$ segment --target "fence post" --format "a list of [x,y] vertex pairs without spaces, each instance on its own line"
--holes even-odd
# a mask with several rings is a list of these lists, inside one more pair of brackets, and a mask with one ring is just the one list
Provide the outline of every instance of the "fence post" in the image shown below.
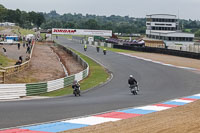
[[3,83],[5,83],[5,75],[6,75],[4,70],[3,75]]

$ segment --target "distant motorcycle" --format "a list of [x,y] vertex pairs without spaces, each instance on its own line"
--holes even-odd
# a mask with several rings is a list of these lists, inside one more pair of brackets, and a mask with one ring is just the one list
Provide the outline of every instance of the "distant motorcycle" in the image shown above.
[[99,52],[100,48],[101,47],[96,47],[97,52]]
[[103,54],[106,55],[106,50],[103,50]]
[[76,87],[75,89],[74,87],[73,94],[76,96],[81,96],[80,91],[80,87]]
[[139,87],[137,83],[136,85],[130,85],[130,87],[129,87],[131,92],[133,95],[137,95],[139,91]]

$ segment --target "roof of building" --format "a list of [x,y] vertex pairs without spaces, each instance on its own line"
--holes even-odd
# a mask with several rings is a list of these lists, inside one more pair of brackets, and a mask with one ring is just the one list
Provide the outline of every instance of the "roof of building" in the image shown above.
[[151,15],[146,15],[146,18],[163,18],[176,19],[176,15],[168,14],[149,14]]

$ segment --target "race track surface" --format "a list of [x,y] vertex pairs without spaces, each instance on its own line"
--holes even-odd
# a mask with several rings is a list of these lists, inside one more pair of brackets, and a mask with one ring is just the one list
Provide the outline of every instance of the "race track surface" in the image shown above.
[[[103,55],[102,51],[99,53],[97,53],[95,48],[89,45],[87,52],[84,52],[83,45],[69,41],[63,37],[59,37],[57,41],[64,46],[70,47],[76,50],[93,58],[102,64],[110,70],[113,74],[113,79],[107,84],[103,86],[94,89],[84,94],[80,97],[69,96],[47,99],[34,100],[24,101],[4,102],[0,102],[0,129],[5,128],[20,126],[30,124],[45,122],[81,116],[94,114],[107,111],[130,107],[134,107],[138,106],[151,104],[179,97],[200,93],[200,85],[199,78],[200,80],[200,75],[190,71],[161,65],[148,62],[129,57],[108,51],[107,55]],[[135,96],[130,94],[128,87],[127,81],[131,73],[139,81],[140,90],[139,95]]]

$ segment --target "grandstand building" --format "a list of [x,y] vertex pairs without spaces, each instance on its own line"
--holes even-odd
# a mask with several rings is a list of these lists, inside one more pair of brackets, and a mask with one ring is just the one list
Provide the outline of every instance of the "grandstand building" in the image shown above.
[[163,40],[166,46],[174,45],[178,44],[179,45],[194,45],[194,41],[193,43],[194,38],[194,34],[188,33],[184,33],[180,31],[178,20],[176,16],[177,15],[163,14],[154,14],[150,15],[147,15],[146,18],[146,28],[147,26],[146,33],[146,37],[151,39],[162,40]]

